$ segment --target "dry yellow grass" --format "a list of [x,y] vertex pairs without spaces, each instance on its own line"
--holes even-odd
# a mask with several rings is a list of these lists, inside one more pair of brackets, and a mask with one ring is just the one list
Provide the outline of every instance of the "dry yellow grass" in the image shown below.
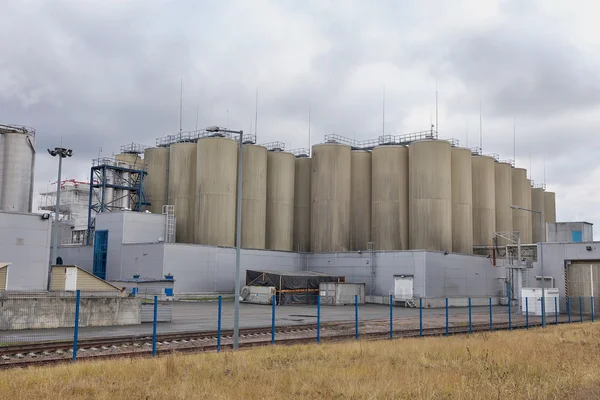
[[5,399],[162,399],[394,399],[398,398],[451,399],[600,399],[600,324],[574,324],[537,330],[488,333],[466,336],[318,345],[262,348],[247,351],[164,357],[157,359],[120,360],[24,370],[11,370],[0,373],[0,398]]

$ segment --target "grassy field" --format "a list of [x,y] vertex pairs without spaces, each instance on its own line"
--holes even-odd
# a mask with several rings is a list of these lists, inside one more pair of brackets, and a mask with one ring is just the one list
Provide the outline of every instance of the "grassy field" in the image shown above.
[[400,399],[600,399],[600,324],[568,325],[525,331],[487,333],[464,336],[323,345],[311,345],[252,349],[247,351],[164,357],[158,359],[124,360],[0,372],[0,398],[12,399],[169,399]]

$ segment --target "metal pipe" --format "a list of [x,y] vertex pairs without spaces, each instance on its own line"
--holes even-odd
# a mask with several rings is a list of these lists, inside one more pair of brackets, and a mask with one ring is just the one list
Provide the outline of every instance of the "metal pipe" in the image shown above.
[[243,131],[239,131],[238,163],[237,184],[237,205],[236,238],[236,258],[235,278],[234,318],[234,328],[233,347],[236,351],[239,347],[239,305],[240,289],[239,285],[240,281],[240,267],[241,245],[241,231],[242,209],[242,156],[243,150],[242,145]]
[[543,247],[542,249],[543,244],[542,231],[543,233],[542,226],[542,213],[537,211],[532,211],[539,213],[540,226],[539,227],[540,231],[539,235],[540,239],[540,247],[539,245],[540,252],[539,256],[541,272],[542,277],[541,281],[542,297],[542,327],[545,327],[545,299],[544,280],[545,280],[544,276],[543,253]]

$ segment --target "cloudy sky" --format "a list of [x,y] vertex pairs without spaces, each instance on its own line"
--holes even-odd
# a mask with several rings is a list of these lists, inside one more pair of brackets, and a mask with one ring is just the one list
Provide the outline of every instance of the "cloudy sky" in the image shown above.
[[389,0],[271,0],[0,0],[0,122],[32,126],[37,129],[36,192],[45,189],[55,173],[57,163],[44,150],[62,144],[73,149],[76,155],[65,163],[64,178],[87,179],[92,158],[117,153],[122,144],[133,142],[152,145],[156,138],[179,131],[180,82],[183,78],[183,130],[195,130],[198,109],[198,126],[218,125],[254,132],[255,95],[258,86],[258,142],[284,141],[287,148],[308,147],[308,111],[311,107],[311,144],[321,142],[325,134],[334,133],[358,139],[378,138],[382,131],[382,93],[386,93],[385,133],[399,134],[428,129],[434,116],[436,81],[439,91],[439,136],[457,138],[462,146],[479,146],[479,107],[481,101],[484,153],[498,153],[502,159],[513,158],[513,121],[516,121],[516,164],[531,170],[532,180],[543,182],[545,162],[547,187],[557,193],[557,219],[562,220],[586,220],[600,224],[596,187],[600,177],[600,135],[600,36],[597,28],[600,5],[597,1]]

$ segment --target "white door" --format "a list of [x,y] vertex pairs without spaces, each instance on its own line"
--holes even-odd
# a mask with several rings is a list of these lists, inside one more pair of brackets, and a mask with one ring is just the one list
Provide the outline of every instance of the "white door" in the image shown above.
[[76,286],[77,278],[77,268],[66,268],[66,273],[65,290],[68,291],[76,291],[77,289],[77,284]]
[[395,276],[394,279],[395,283],[394,290],[394,295],[395,299],[399,300],[404,299],[413,299],[413,276]]

